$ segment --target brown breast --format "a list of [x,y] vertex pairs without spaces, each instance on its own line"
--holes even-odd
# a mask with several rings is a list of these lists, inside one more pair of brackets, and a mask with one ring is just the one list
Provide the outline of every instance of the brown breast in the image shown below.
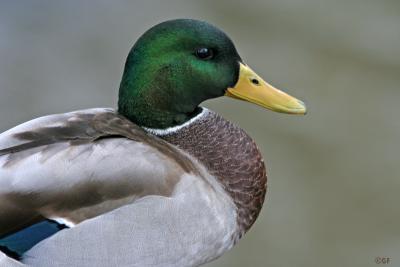
[[189,125],[175,132],[162,136],[162,138],[187,152],[204,164],[211,174],[217,177],[222,185],[232,198],[238,209],[238,223],[240,231],[239,236],[242,236],[251,226],[255,221],[262,207],[265,198],[267,181],[265,165],[262,157],[255,143],[244,131],[234,124],[226,120],[216,113],[207,110],[201,117]]

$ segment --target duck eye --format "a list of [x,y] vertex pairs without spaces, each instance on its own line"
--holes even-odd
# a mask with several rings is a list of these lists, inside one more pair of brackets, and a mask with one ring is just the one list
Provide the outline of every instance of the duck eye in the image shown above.
[[202,47],[204,48],[200,48],[196,50],[196,56],[200,59],[205,60],[213,58],[214,54],[213,50],[208,48]]

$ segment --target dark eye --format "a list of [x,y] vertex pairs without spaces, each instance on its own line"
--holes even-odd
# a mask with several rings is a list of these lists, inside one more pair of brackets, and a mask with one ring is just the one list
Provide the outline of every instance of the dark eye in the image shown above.
[[208,48],[207,48],[203,47],[205,48],[200,48],[196,50],[196,56],[200,59],[206,60],[209,59],[213,58],[214,54],[213,50]]

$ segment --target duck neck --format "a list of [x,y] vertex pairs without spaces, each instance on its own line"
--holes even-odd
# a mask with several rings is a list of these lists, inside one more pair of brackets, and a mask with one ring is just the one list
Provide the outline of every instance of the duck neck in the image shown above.
[[[145,61],[142,57],[134,54],[140,54],[137,49],[133,49],[128,57],[119,90],[118,112],[139,126],[153,128],[163,129],[182,124],[189,120],[200,111],[195,107],[203,100],[204,96],[197,96],[195,95],[191,98],[179,99],[175,91],[177,90],[170,72],[168,66],[159,69],[152,65],[150,60]],[[182,83],[180,91],[189,91],[184,88],[186,83]]]
[[119,91],[118,112],[139,126],[152,128],[163,129],[183,124],[198,114],[200,110],[196,108],[196,104],[187,104],[191,102],[184,104],[180,103],[171,99],[167,89],[159,91],[156,85],[159,83],[152,84],[148,84],[141,90],[134,90],[131,88],[136,88],[140,86],[139,81],[141,80],[134,79],[130,76],[127,77],[129,78],[123,77]]
[[266,185],[267,179],[265,166],[261,155],[254,141],[240,128],[213,112],[203,109],[201,113],[183,125],[164,130],[146,129],[190,154],[198,160],[207,168],[211,175],[217,178],[220,183],[232,199],[236,206],[238,215],[237,220],[239,228],[240,236],[246,232],[255,221],[258,216],[263,204],[266,192]]
[[199,113],[199,110],[196,109],[192,111],[184,112],[176,112],[160,109],[150,108],[149,103],[141,102],[137,101],[134,103],[130,103],[131,100],[126,102],[120,101],[119,105],[118,112],[136,124],[142,127],[152,128],[157,129],[165,129],[176,126],[184,124]]

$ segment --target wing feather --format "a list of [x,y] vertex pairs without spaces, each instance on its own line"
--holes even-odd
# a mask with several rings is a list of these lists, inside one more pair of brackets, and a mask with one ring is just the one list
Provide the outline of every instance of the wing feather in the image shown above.
[[184,153],[160,139],[147,133],[141,128],[111,109],[90,109],[64,114],[52,115],[34,120],[16,127],[0,135],[0,236],[16,229],[16,220],[24,226],[39,217],[61,217],[77,223],[104,213],[148,195],[158,195],[169,196],[182,173],[198,172],[195,165]]

